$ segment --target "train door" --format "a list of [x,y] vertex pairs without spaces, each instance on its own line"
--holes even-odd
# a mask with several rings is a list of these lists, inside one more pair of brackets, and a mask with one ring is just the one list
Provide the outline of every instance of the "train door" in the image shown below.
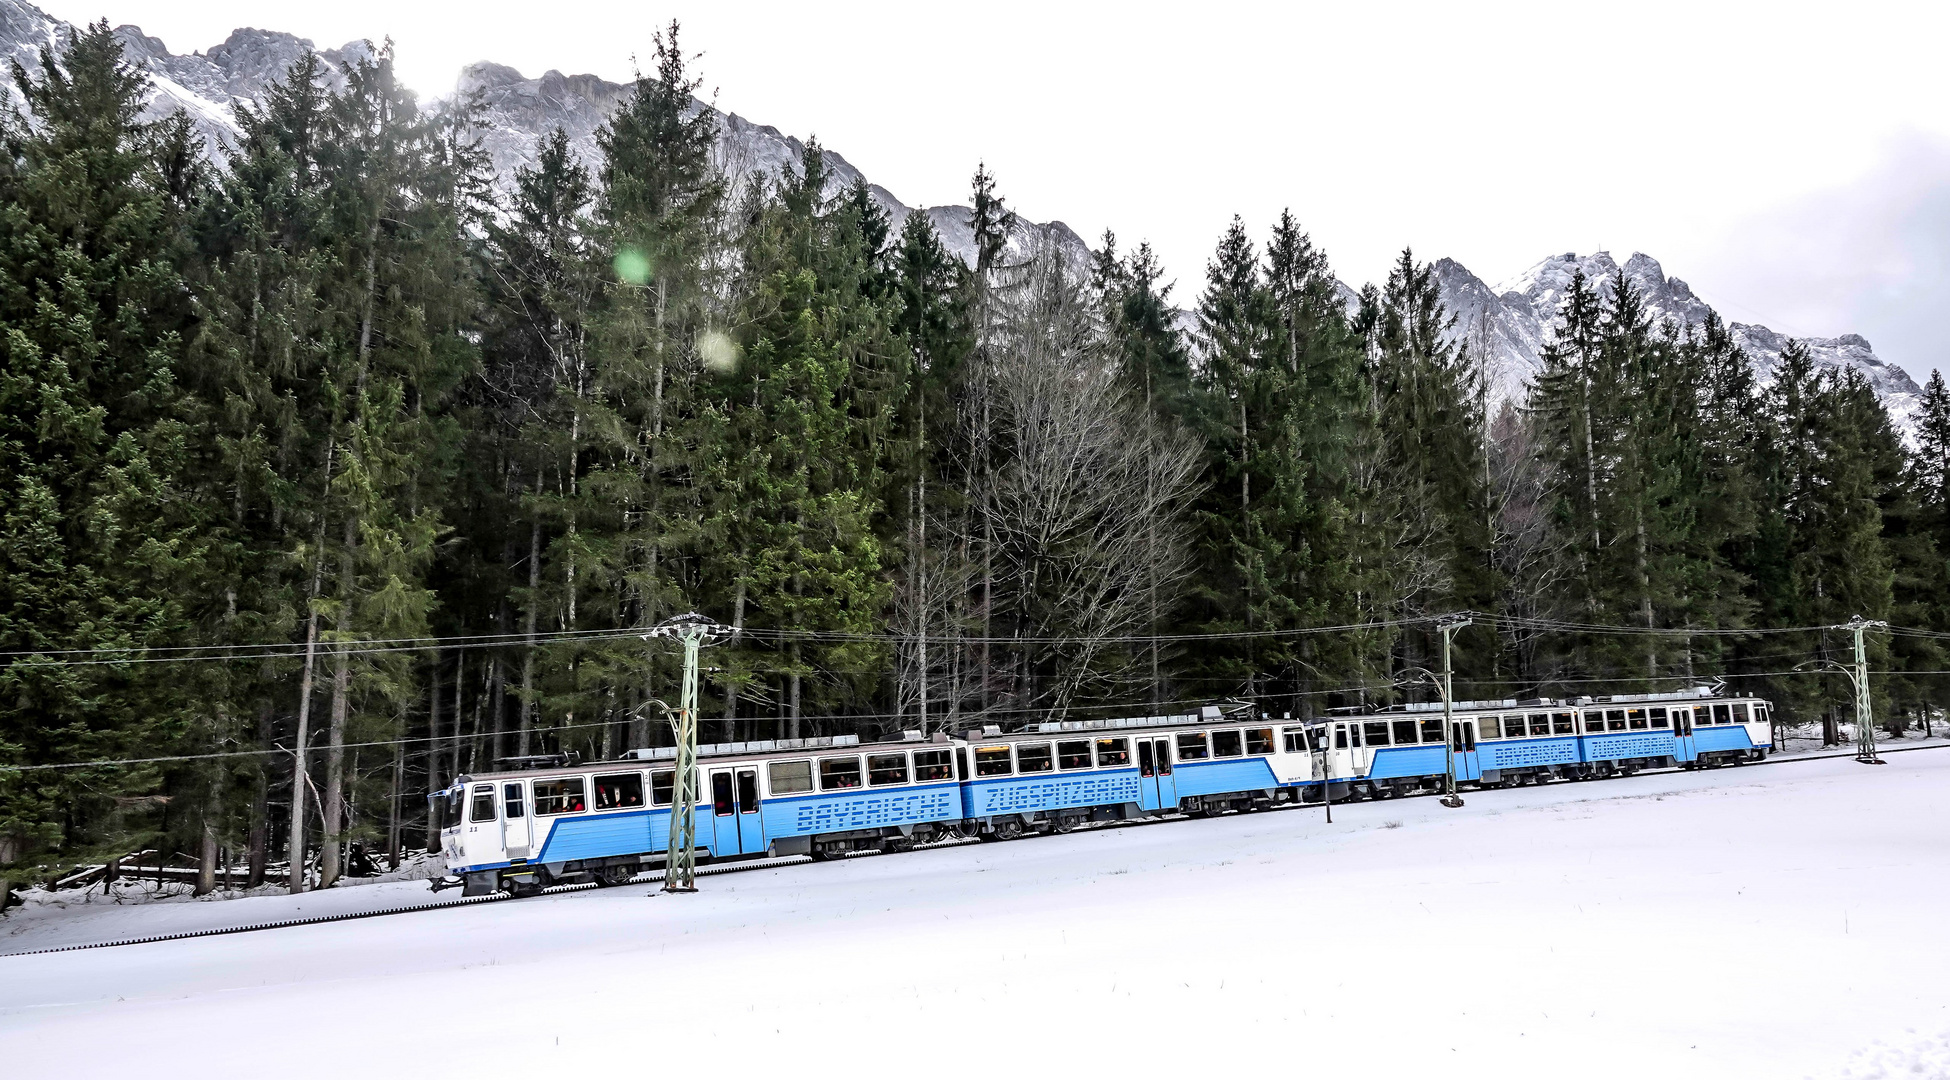
[[1675,758],[1681,762],[1689,762],[1697,760],[1698,755],[1694,727],[1693,709],[1689,707],[1682,706],[1671,709],[1670,714],[1676,749]]
[[503,803],[503,820],[502,824],[503,844],[508,858],[512,860],[523,860],[529,858],[531,841],[530,826],[525,799],[525,784],[521,782],[507,782],[502,785]]
[[1476,736],[1477,721],[1473,717],[1452,720],[1451,743],[1455,761],[1455,774],[1458,781],[1472,781],[1480,779],[1481,771]]
[[1140,808],[1146,810],[1170,810],[1178,805],[1168,738],[1140,738],[1137,742],[1140,776]]
[[761,853],[767,850],[760,810],[756,766],[743,768],[711,770],[709,784],[714,841],[712,852],[717,855]]

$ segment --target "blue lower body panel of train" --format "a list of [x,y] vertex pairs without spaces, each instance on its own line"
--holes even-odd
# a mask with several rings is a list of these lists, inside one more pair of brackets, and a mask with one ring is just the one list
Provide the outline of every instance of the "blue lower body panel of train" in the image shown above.
[[1130,768],[1071,773],[1061,773],[976,779],[961,785],[961,816],[973,819],[987,818],[1000,814],[1029,814],[1113,806],[1140,802],[1138,769]]

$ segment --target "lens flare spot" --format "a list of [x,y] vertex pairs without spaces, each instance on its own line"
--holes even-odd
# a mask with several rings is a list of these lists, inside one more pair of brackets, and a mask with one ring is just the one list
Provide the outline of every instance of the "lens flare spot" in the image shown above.
[[697,346],[704,365],[710,371],[721,374],[729,373],[735,370],[739,360],[739,346],[729,335],[719,330],[707,330],[700,335]]
[[620,281],[636,285],[642,285],[648,282],[651,271],[650,258],[643,252],[633,248],[623,248],[617,252],[613,263],[615,274]]

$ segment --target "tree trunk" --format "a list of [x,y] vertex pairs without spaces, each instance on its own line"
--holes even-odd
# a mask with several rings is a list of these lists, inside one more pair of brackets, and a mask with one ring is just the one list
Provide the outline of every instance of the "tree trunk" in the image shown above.
[[[531,523],[531,534],[528,561],[528,580],[529,594],[524,628],[525,646],[521,672],[521,694],[517,753],[522,756],[530,754],[534,711],[533,688],[539,597],[540,567],[540,539],[541,525],[538,509]],[[542,491],[542,471],[538,466],[536,475],[535,496],[539,503]]]
[[[249,846],[248,867],[244,887],[250,889],[263,885],[269,854],[270,824],[270,769],[262,766],[257,771],[257,786],[253,800],[248,841]],[[273,713],[272,700],[267,697],[260,701],[257,722],[259,747],[270,748],[273,741],[272,731]]]
[[[288,841],[288,890],[293,893],[304,892],[306,843],[305,806],[308,783],[307,754],[310,735],[309,723],[313,691],[318,631],[317,599],[322,587],[324,522],[322,515],[315,541],[314,573],[309,592],[305,655],[301,673],[293,753],[294,757],[290,833]],[[328,487],[333,448],[328,446],[327,461]]]
[[341,555],[340,580],[340,611],[335,625],[342,639],[335,645],[328,734],[326,786],[323,792],[321,866],[320,888],[332,887],[340,875],[345,774],[344,763],[345,737],[349,714],[350,672],[349,645],[344,639],[351,629],[350,607],[353,601],[354,581],[353,546],[357,539],[355,519],[348,514],[344,529],[344,548]]
[[[441,823],[431,796],[445,788],[442,764],[442,737],[440,731],[440,712],[441,660],[436,649],[431,667],[428,736],[428,750],[426,755],[428,806],[427,812],[425,849],[430,854],[439,852]],[[457,708],[453,718],[454,735],[459,733],[459,718]],[[456,680],[456,695],[459,688]]]
[[404,777],[405,750],[403,741],[395,743],[391,791],[389,805],[388,848],[389,870],[398,871],[401,859],[402,819],[400,802]]

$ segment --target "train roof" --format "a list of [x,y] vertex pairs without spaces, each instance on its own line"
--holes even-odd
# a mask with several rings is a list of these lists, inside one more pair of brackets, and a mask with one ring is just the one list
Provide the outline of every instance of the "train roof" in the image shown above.
[[[698,759],[715,763],[773,759],[784,756],[845,750],[865,751],[901,749],[948,744],[947,733],[937,733],[932,740],[923,737],[921,731],[904,731],[900,739],[862,743],[856,734],[802,739],[762,740],[700,745]],[[518,777],[529,778],[580,774],[607,769],[642,768],[650,764],[675,762],[676,747],[655,747],[632,750],[621,759],[563,764],[541,768],[504,769],[458,777],[456,783]]]

